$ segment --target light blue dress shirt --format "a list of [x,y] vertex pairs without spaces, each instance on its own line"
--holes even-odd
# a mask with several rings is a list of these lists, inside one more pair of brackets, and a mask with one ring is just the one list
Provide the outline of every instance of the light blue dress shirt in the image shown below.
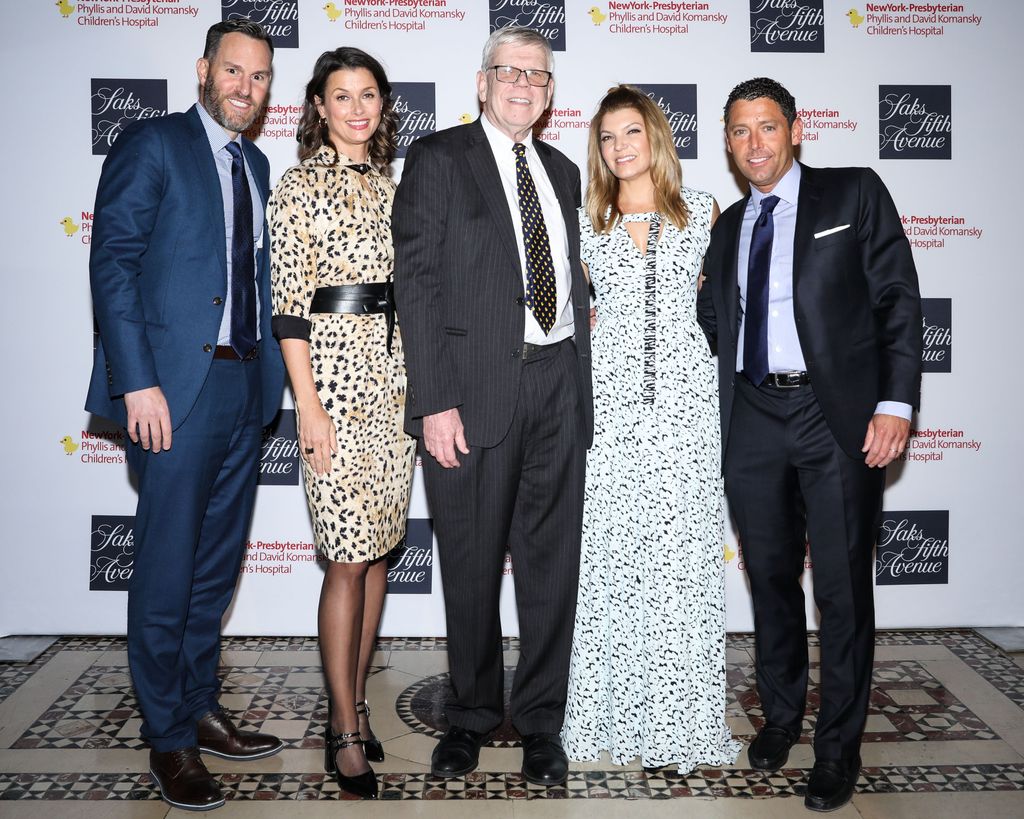
[[[755,221],[760,213],[762,199],[770,195],[778,196],[780,200],[773,211],[774,231],[769,279],[769,295],[767,329],[767,338],[769,371],[774,373],[806,371],[806,365],[800,344],[795,321],[793,294],[793,260],[801,171],[799,163],[795,162],[769,193],[764,193],[753,186],[750,187],[751,195],[744,213],[740,231],[737,275],[740,293],[741,316],[745,317],[750,244]],[[910,420],[913,408],[907,403],[883,400],[876,407],[875,412],[893,415]],[[741,318],[737,347],[736,372],[743,370],[744,334],[745,318]]]
[[[230,346],[230,326],[232,302],[231,298],[233,217],[232,157],[226,147],[230,140],[224,128],[214,121],[202,105],[197,103],[195,107],[204,126],[215,162],[222,194],[225,228],[227,275],[227,288],[224,297],[224,308],[218,336],[218,345]],[[255,260],[262,245],[264,217],[264,206],[252,172],[243,155],[243,161],[249,185],[253,212],[254,275],[256,271]],[[257,325],[257,340],[259,340],[260,315],[259,290],[257,283],[256,292]]]

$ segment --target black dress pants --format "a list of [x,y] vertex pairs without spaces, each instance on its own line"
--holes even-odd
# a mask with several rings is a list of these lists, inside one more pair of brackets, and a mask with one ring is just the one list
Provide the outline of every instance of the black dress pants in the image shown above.
[[445,470],[428,454],[422,451],[426,491],[437,535],[446,610],[449,667],[454,696],[445,709],[450,724],[481,732],[490,731],[503,721],[503,658],[499,600],[506,549],[512,554],[521,647],[510,700],[511,721],[520,733],[558,733],[563,722],[578,581],[585,463],[585,444],[575,345],[569,340],[530,355],[523,367],[519,397],[510,430],[502,442],[491,448],[470,447],[469,455],[456,454],[462,466]]
[[788,389],[755,386],[738,373],[724,465],[726,492],[737,523],[754,605],[757,684],[767,722],[799,733],[805,707],[808,667],[804,597],[801,582],[807,543],[813,565],[813,590],[820,617],[821,669],[821,698],[813,743],[817,758],[850,762],[857,757],[866,718],[874,647],[873,554],[884,486],[884,470],[868,468],[862,459],[849,457],[836,443],[810,386]]

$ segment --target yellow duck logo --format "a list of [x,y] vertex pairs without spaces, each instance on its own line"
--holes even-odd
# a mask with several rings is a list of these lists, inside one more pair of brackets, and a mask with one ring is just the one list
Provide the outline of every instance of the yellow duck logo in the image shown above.
[[323,9],[331,22],[337,21],[343,12],[336,7],[333,2],[327,2]]
[[59,442],[63,447],[66,456],[74,455],[74,452],[80,447],[70,436],[66,435]]
[[62,17],[66,19],[75,11],[76,6],[72,4],[67,3],[66,0],[59,0],[55,4]]
[[65,216],[58,224],[63,226],[66,237],[70,238],[78,231],[80,226],[74,222],[70,216]]
[[736,557],[737,552],[730,548],[728,544],[723,544],[724,552],[724,558],[727,563]]
[[859,27],[860,24],[864,22],[864,17],[858,13],[857,9],[852,8],[844,15],[849,18],[851,25],[855,28]]
[[464,113],[459,116],[458,121],[463,124],[467,124],[472,123],[473,119],[471,115],[467,113]]
[[590,16],[594,25],[600,25],[608,17],[596,6],[592,6],[587,12]]

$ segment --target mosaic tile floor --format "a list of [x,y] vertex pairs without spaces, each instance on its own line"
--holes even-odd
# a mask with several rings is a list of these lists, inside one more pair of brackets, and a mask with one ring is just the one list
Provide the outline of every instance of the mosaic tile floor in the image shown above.
[[[208,759],[229,800],[217,816],[337,816],[338,800],[361,815],[522,817],[713,816],[806,816],[801,797],[813,756],[809,745],[817,694],[817,650],[812,635],[811,710],[787,768],[769,776],[749,769],[744,751],[733,768],[704,768],[682,775],[670,767],[652,771],[600,762],[575,765],[565,786],[545,789],[524,782],[519,772],[519,737],[507,721],[482,751],[478,772],[450,782],[429,776],[429,757],[436,738],[446,727],[441,705],[448,689],[444,639],[389,639],[380,641],[369,686],[376,731],[384,742],[388,760],[375,766],[381,779],[381,799],[375,804],[352,802],[321,769],[326,702],[316,641],[308,638],[225,638],[222,648],[223,703],[244,726],[273,732],[285,739],[286,749],[277,756],[246,765]],[[1024,817],[1024,654],[1006,654],[971,631],[879,633],[861,776],[853,802],[836,816],[899,817]],[[158,817],[187,815],[161,803],[149,779],[146,750],[138,737],[140,719],[130,685],[123,638],[61,638],[31,663],[0,662],[0,817]],[[729,635],[727,717],[735,735],[747,743],[764,722],[753,679],[751,635]],[[518,653],[517,640],[505,639],[507,689]]]

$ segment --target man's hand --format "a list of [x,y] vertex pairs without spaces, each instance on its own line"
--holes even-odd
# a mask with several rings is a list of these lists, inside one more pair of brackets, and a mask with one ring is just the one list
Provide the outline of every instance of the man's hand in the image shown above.
[[862,450],[866,455],[865,462],[868,467],[885,467],[901,454],[905,448],[909,432],[910,421],[897,416],[879,413],[873,416],[869,423]]
[[464,455],[470,454],[466,443],[463,425],[457,407],[435,414],[423,416],[423,440],[428,453],[435,458],[442,467],[451,468],[460,466],[456,453],[456,449]]
[[123,395],[127,412],[127,431],[130,438],[134,443],[141,443],[143,449],[158,453],[171,448],[172,430],[168,405],[160,387],[152,387],[130,392]]

